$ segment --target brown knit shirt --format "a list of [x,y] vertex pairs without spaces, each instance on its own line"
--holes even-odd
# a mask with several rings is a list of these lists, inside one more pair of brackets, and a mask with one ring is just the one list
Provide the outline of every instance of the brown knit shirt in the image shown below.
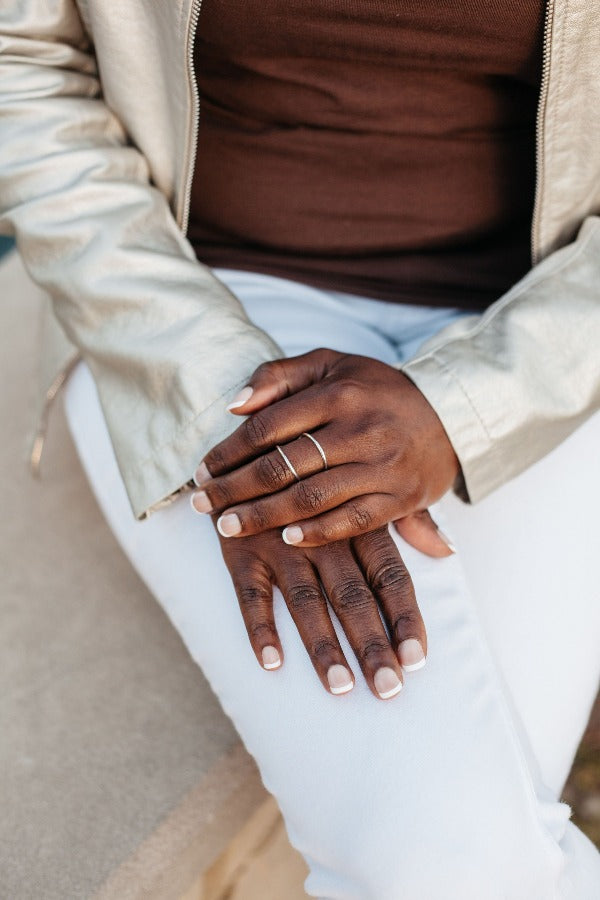
[[264,272],[331,289],[397,302],[485,308],[530,268],[530,227],[535,185],[535,120],[541,73],[543,0],[251,0],[202,0],[196,45],[196,69],[200,98],[200,124],[188,235],[199,259],[206,264]]

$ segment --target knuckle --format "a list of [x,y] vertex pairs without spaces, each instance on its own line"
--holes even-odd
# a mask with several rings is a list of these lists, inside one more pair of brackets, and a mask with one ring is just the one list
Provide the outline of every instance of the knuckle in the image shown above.
[[271,512],[268,505],[260,501],[256,501],[248,508],[249,518],[253,526],[260,531],[270,527],[272,520]]
[[275,490],[285,486],[288,480],[289,473],[280,456],[267,455],[260,458],[256,464],[256,475],[258,480],[262,486],[270,490]]
[[409,590],[412,591],[412,580],[405,566],[398,560],[387,559],[379,563],[373,572],[371,578],[371,583],[376,590],[396,590],[404,594]]
[[346,614],[355,615],[371,609],[373,605],[373,600],[365,584],[353,579],[348,579],[335,586],[334,593],[335,602],[337,610],[342,614]]
[[323,488],[316,484],[304,481],[300,481],[295,488],[295,496],[294,498],[296,507],[303,513],[312,513],[321,508],[326,500],[326,493]]
[[292,587],[287,593],[287,600],[291,611],[296,612],[305,612],[308,610],[314,610],[321,606],[322,600],[320,593],[316,586],[309,584],[300,584]]
[[364,393],[364,386],[359,382],[352,378],[347,377],[342,379],[338,382],[341,398],[348,404],[353,406],[363,399]]
[[389,651],[389,644],[379,635],[374,634],[366,637],[363,641],[358,652],[359,660],[363,663],[372,664],[373,660],[378,660]]
[[391,624],[393,632],[395,635],[411,633],[420,626],[420,616],[415,606],[415,608],[402,611],[393,617]]
[[251,610],[256,607],[261,607],[269,598],[267,590],[263,586],[254,584],[243,584],[238,586],[238,595],[240,603],[247,609]]
[[331,637],[324,636],[314,641],[310,649],[310,655],[315,659],[322,662],[327,661],[334,655],[337,653],[337,647],[335,642]]
[[357,503],[350,503],[347,510],[348,520],[350,527],[357,530],[362,531],[368,530],[372,524],[374,519],[373,513],[366,505]]
[[244,422],[243,426],[245,440],[251,449],[261,449],[266,444],[270,442],[271,430],[267,418],[264,413],[260,412],[252,415]]
[[273,626],[268,622],[263,620],[261,621],[253,622],[248,627],[248,632],[250,639],[254,642],[259,642],[266,637],[270,637],[273,632]]

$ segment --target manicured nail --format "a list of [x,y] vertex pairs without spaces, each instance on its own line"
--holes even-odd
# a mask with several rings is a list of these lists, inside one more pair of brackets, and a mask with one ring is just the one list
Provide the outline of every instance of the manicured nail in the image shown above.
[[426,658],[419,640],[410,638],[405,640],[399,644],[398,652],[401,664],[404,670],[409,672],[418,670],[424,666],[426,662]]
[[289,545],[295,545],[302,542],[304,538],[303,532],[301,526],[288,526],[283,529],[282,536],[285,543]]
[[249,386],[246,386],[236,395],[234,399],[226,408],[229,411],[236,409],[242,406],[249,400],[253,393],[253,388]]
[[344,665],[338,664],[334,664],[327,670],[327,677],[331,692],[337,695],[349,692],[353,687],[353,682],[349,671]]
[[457,551],[456,547],[446,534],[437,526],[437,532],[442,541],[443,541],[452,552],[452,553],[456,553]]
[[375,687],[381,699],[387,699],[392,697],[399,693],[403,686],[396,673],[391,667],[382,667],[375,673],[374,680]]
[[231,514],[224,514],[220,516],[217,522],[217,528],[220,534],[224,537],[234,536],[234,535],[239,534],[242,528],[240,520],[236,513]]
[[276,648],[272,646],[267,646],[263,648],[262,653],[263,667],[266,669],[273,669],[278,668],[281,664],[280,656]]
[[191,505],[195,512],[202,513],[210,513],[212,510],[212,506],[207,494],[203,491],[198,491],[191,494]]
[[212,477],[209,472],[204,462],[201,462],[194,474],[193,480],[198,487],[203,483],[208,480]]

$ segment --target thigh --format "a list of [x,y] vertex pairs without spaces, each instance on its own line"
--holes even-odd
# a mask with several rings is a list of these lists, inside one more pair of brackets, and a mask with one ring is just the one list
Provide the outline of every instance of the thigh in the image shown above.
[[444,523],[457,546],[465,575],[498,667],[523,741],[528,740],[544,781],[558,798],[566,779],[598,689],[600,670],[600,541],[596,510],[600,502],[600,467],[597,456],[600,445],[600,414],[596,414],[553,452],[479,504],[470,507],[449,496],[441,503]]
[[[336,698],[322,690],[279,592],[274,592],[275,616],[286,654],[284,667],[269,673],[258,666],[249,645],[233,589],[210,521],[194,515],[185,496],[140,523],[132,517],[89,370],[82,362],[72,375],[64,394],[68,421],[83,465],[107,520],[128,557],[173,622],[259,766],[266,787],[277,796],[292,842],[304,855],[312,871],[305,887],[313,897],[350,900],[391,900],[403,895],[442,900],[451,882],[463,900],[574,898],[592,900],[598,869],[593,849],[568,821],[568,808],[551,797],[517,729],[504,683],[464,577],[461,558],[430,560],[397,541],[413,576],[428,630],[429,658],[425,668],[408,676],[404,690],[393,702],[376,701],[359,677],[351,694]],[[250,316],[274,335],[286,352],[301,352],[321,343],[393,361],[396,354],[386,341],[304,286],[290,294],[285,283],[273,278],[268,286],[241,276],[236,289],[245,295]],[[575,891],[565,879],[573,864],[583,880]],[[336,620],[335,625],[348,658],[358,674],[357,663]]]
[[[283,668],[269,673],[258,666],[248,642],[237,603],[210,520],[194,515],[185,496],[139,523],[132,517],[89,370],[80,362],[67,387],[65,405],[69,424],[93,490],[123,549],[182,637],[192,657],[202,668],[260,770],[265,785],[278,799],[292,843],[304,854],[311,871],[305,887],[310,895],[328,900],[395,900],[402,895],[444,900],[451,882],[462,900],[547,900],[551,898],[592,900],[599,871],[589,846],[568,821],[568,808],[548,795],[519,740],[496,668],[465,583],[459,559],[430,560],[397,541],[412,573],[428,630],[429,656],[425,669],[407,676],[405,688],[393,702],[376,701],[359,676],[353,692],[337,698],[322,690],[279,591],[274,592],[275,617],[286,654]],[[575,843],[574,858],[583,853],[584,890],[563,887],[569,839]],[[350,663],[360,672],[337,620],[334,624]]]

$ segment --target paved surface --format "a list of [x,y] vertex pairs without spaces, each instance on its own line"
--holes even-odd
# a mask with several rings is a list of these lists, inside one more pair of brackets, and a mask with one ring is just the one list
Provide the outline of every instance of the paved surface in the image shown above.
[[[182,642],[117,545],[91,495],[69,437],[60,401],[54,409],[39,481],[31,477],[25,463],[33,386],[38,292],[21,289],[23,279],[7,277],[13,270],[11,256],[0,261],[0,330],[2,334],[0,410],[0,622],[0,792],[3,800],[0,821],[0,897],[18,900],[69,900],[89,897],[189,795],[187,821],[175,820],[170,836],[192,834],[191,818],[198,826],[206,808],[214,819],[225,796],[197,793],[223,758],[239,747],[239,739]],[[257,777],[247,770],[244,781],[256,793]],[[241,757],[234,772],[243,772]]]

